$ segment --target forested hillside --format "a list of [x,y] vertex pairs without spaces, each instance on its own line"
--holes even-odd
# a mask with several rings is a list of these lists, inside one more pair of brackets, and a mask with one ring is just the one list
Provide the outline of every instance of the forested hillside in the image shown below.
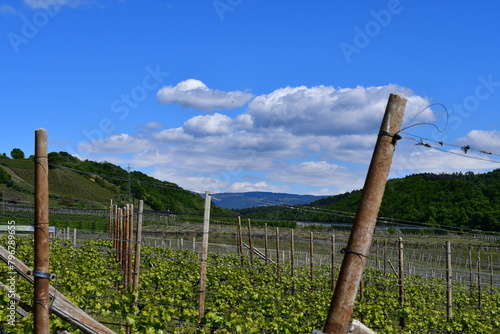
[[[392,179],[388,181],[380,211],[379,216],[424,223],[433,226],[441,225],[493,231],[500,231],[500,168],[491,172],[483,174],[475,174],[471,172],[448,174],[417,174],[398,179]],[[268,219],[279,215],[280,219],[353,222],[348,213],[355,213],[361,194],[361,190],[319,200],[308,205],[293,209],[273,207],[261,208],[255,208],[241,211],[242,214]],[[342,211],[335,212],[326,210]]]
[[[146,205],[154,210],[189,213],[202,213],[204,209],[204,197],[186,190],[173,183],[158,180],[138,171],[129,172],[119,166],[107,162],[83,161],[65,152],[52,152],[48,154],[49,166],[49,190],[54,203],[67,206],[96,204],[107,205],[112,198],[119,206],[142,198]],[[17,197],[24,201],[32,201],[34,189],[34,172],[32,159],[10,159],[3,155],[0,159],[0,187],[6,190],[10,197]],[[213,205],[212,214],[231,214],[230,210],[225,210]]]

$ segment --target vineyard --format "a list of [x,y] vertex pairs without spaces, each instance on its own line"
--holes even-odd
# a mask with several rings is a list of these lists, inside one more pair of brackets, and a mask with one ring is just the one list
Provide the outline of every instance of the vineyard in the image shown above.
[[[113,240],[107,230],[106,210],[89,212],[76,216],[70,212],[53,213],[58,232],[51,240],[50,258],[51,272],[58,276],[50,282],[54,287],[95,319],[117,333],[309,333],[323,327],[342,257],[341,250],[347,243],[348,231],[340,228],[284,228],[252,226],[252,230],[243,229],[243,252],[239,254],[238,227],[232,220],[211,219],[208,251],[206,293],[203,318],[199,322],[200,260],[202,230],[201,217],[184,217],[154,213],[144,215],[139,287],[135,293],[131,286],[124,287],[123,270],[117,258]],[[464,333],[500,333],[500,240],[495,236],[466,233],[459,235],[448,232],[430,230],[422,231],[378,228],[359,290],[353,316],[378,333],[412,333],[419,332]],[[0,317],[4,333],[32,333],[33,315],[17,315],[14,327],[7,322],[9,297],[4,293],[0,299]],[[16,239],[16,256],[28,266],[33,267],[33,235],[17,234]],[[28,311],[32,306],[33,286],[16,276],[16,291],[23,301],[18,304]],[[452,283],[450,287],[446,280],[446,240],[452,243]],[[71,333],[80,332],[52,314],[51,332],[66,330]],[[31,212],[10,212],[4,217],[14,217],[18,225],[30,223]],[[447,290],[451,287],[453,317],[447,321]],[[10,276],[9,268],[1,263],[0,282],[5,284]],[[400,264],[400,236],[404,245],[404,262]],[[404,304],[401,303],[400,287],[404,284]],[[0,244],[5,247],[9,239],[5,236],[0,239]],[[247,246],[252,245],[263,257],[251,252]]]

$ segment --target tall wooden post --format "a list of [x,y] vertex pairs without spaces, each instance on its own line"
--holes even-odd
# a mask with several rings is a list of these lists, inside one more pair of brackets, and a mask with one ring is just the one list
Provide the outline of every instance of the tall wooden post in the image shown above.
[[34,334],[49,334],[49,306],[50,302],[49,295],[49,280],[52,276],[49,272],[49,203],[48,176],[47,133],[45,129],[39,129],[35,131],[35,208],[34,231],[34,269],[33,273],[34,279]]
[[314,248],[313,236],[313,232],[310,232],[310,275],[311,285],[313,288],[314,289]]
[[199,313],[198,322],[202,322],[201,321],[204,315],[205,294],[206,284],[206,276],[208,253],[208,243],[209,231],[210,215],[211,193],[207,191],[205,193],[205,201],[204,222],[203,227],[202,250],[201,256],[200,277],[200,283],[199,306]]
[[400,94],[391,94],[389,99],[365,182],[361,199],[358,208],[355,220],[346,249],[344,249],[344,257],[323,332],[330,334],[343,334],[347,333],[357,291],[370,247],[378,213],[383,196],[397,140],[402,137],[398,135],[402,121],[406,104],[406,98]]
[[336,274],[335,261],[335,255],[336,249],[335,236],[336,235],[332,234],[331,239],[331,252],[332,250],[331,257],[331,263],[332,267],[331,276],[331,285],[332,291],[334,290],[335,286],[335,278]]
[[129,208],[129,237],[127,241],[127,249],[128,261],[127,259],[128,267],[128,273],[127,277],[128,285],[132,285],[133,283],[133,270],[134,266],[133,259],[133,251],[134,249],[133,244],[133,240],[134,218],[134,205],[130,203]]
[[111,198],[110,202],[109,217],[108,238],[111,239],[113,238],[114,228],[113,210],[113,201]]
[[243,238],[242,231],[241,218],[242,217],[238,216],[238,252],[240,255],[241,266],[244,266],[243,243]]
[[447,241],[446,243],[447,263],[447,321],[451,321],[453,316],[452,309],[452,277],[451,256],[451,245],[450,241]]
[[250,218],[248,218],[248,224],[249,242],[250,256],[250,260],[252,268],[254,267],[254,261],[253,252],[254,254],[253,245],[253,239],[252,235],[251,222]]
[[[138,218],[136,236],[135,254],[134,263],[133,291],[138,291],[139,281],[140,264],[141,256],[141,250],[142,234],[143,212],[143,200],[139,200]],[[133,302],[137,303],[138,295],[136,295]]]
[[265,227],[265,264],[267,265],[269,262],[269,253],[268,236],[268,227],[266,222]]
[[[404,283],[404,256],[403,243],[403,239],[401,236],[399,239],[399,272],[398,276],[399,280],[399,303],[401,308],[403,308],[405,302]],[[403,329],[405,326],[405,321],[404,317],[400,316],[400,325]]]
[[281,270],[280,265],[280,238],[279,229],[280,228],[276,227],[276,255],[277,273],[277,277],[279,281],[281,278],[280,274]]

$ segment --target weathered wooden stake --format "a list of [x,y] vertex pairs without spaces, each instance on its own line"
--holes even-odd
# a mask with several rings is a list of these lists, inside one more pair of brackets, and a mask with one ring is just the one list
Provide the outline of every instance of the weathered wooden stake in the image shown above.
[[314,245],[313,232],[310,232],[310,275],[311,285],[313,288],[314,290]]
[[[401,308],[403,307],[405,302],[404,283],[404,256],[403,245],[403,241],[402,237],[399,237],[399,273],[398,277],[399,281],[399,303]],[[400,325],[403,329],[405,326],[405,319],[401,315],[400,320]]]
[[39,334],[49,334],[49,306],[50,302],[49,293],[49,280],[52,276],[49,272],[49,201],[48,176],[47,133],[45,129],[38,129],[35,133],[35,208],[34,231],[34,269],[33,273],[34,279],[34,333]]
[[268,238],[268,227],[266,222],[265,227],[265,260],[266,266],[269,262],[269,255]]
[[478,254],[477,268],[477,272],[478,292],[478,307],[482,312],[482,291],[481,272],[481,260],[479,252]]
[[254,261],[253,252],[254,254],[253,243],[252,232],[251,225],[251,221],[252,220],[248,219],[248,224],[249,242],[250,256],[250,260],[252,268],[254,267]]
[[452,307],[452,276],[451,255],[451,245],[450,241],[447,241],[446,243],[447,263],[447,321],[451,321],[453,316]]
[[295,258],[294,241],[294,231],[292,228],[291,233],[291,251],[290,255],[291,265],[291,276],[292,278],[295,274]]
[[[135,245],[134,271],[133,284],[133,290],[136,291],[138,290],[139,282],[140,267],[141,255],[142,231],[143,215],[143,200],[140,200],[139,203],[138,214],[138,218]],[[138,295],[136,295],[134,299],[134,303],[137,303],[138,299]]]
[[204,315],[205,298],[206,282],[206,276],[208,253],[208,241],[209,233],[210,215],[211,193],[207,191],[205,193],[205,201],[204,222],[203,227],[202,250],[201,256],[200,277],[200,283],[199,306],[199,311],[198,322],[200,323]]
[[128,285],[132,285],[133,281],[133,270],[134,266],[133,259],[133,243],[134,213],[134,208],[133,204],[130,204],[129,207],[128,217],[129,223],[129,228],[127,244],[127,261],[128,265],[127,270],[127,277]]
[[279,281],[280,279],[280,244],[279,229],[280,228],[276,227],[276,257],[277,273],[277,277]]
[[331,248],[332,252],[331,257],[331,263],[332,267],[331,276],[331,285],[332,291],[334,291],[335,285],[336,268],[335,267],[335,258],[336,248],[335,239],[335,235],[332,234],[331,239]]
[[389,99],[369,168],[355,220],[346,249],[343,261],[324,328],[324,332],[328,334],[345,334],[348,330],[349,321],[351,316],[358,287],[369,250],[389,171],[397,140],[401,138],[398,133],[402,122],[407,99],[401,94],[391,94]]
[[242,217],[238,216],[238,251],[240,255],[241,265],[242,266],[244,266],[243,244],[242,227],[241,222],[241,218]]

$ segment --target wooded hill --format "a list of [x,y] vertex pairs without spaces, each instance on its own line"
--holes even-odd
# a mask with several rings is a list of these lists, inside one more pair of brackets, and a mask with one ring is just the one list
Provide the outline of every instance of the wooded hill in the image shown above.
[[[158,180],[138,171],[129,172],[118,166],[108,162],[98,162],[87,160],[82,161],[66,152],[52,152],[48,154],[49,166],[49,187],[51,206],[106,207],[112,198],[114,203],[120,206],[143,199],[146,207],[158,211],[168,211],[180,213],[203,213],[204,207],[204,198],[200,195],[183,189],[174,183]],[[0,193],[8,201],[29,205],[33,203],[34,187],[34,166],[32,158],[24,159],[11,159],[5,156],[0,156]],[[225,210],[213,205],[211,212],[218,215],[235,215],[229,210]]]
[[[428,173],[411,175],[403,178],[388,180],[379,216],[422,223],[428,226],[446,226],[493,231],[500,231],[500,168],[484,174],[475,174],[471,172],[448,174],[434,174]],[[361,190],[321,199],[304,206],[296,206],[292,208],[273,206],[240,210],[241,214],[263,219],[286,219],[312,221],[328,221],[352,223],[361,195]]]

